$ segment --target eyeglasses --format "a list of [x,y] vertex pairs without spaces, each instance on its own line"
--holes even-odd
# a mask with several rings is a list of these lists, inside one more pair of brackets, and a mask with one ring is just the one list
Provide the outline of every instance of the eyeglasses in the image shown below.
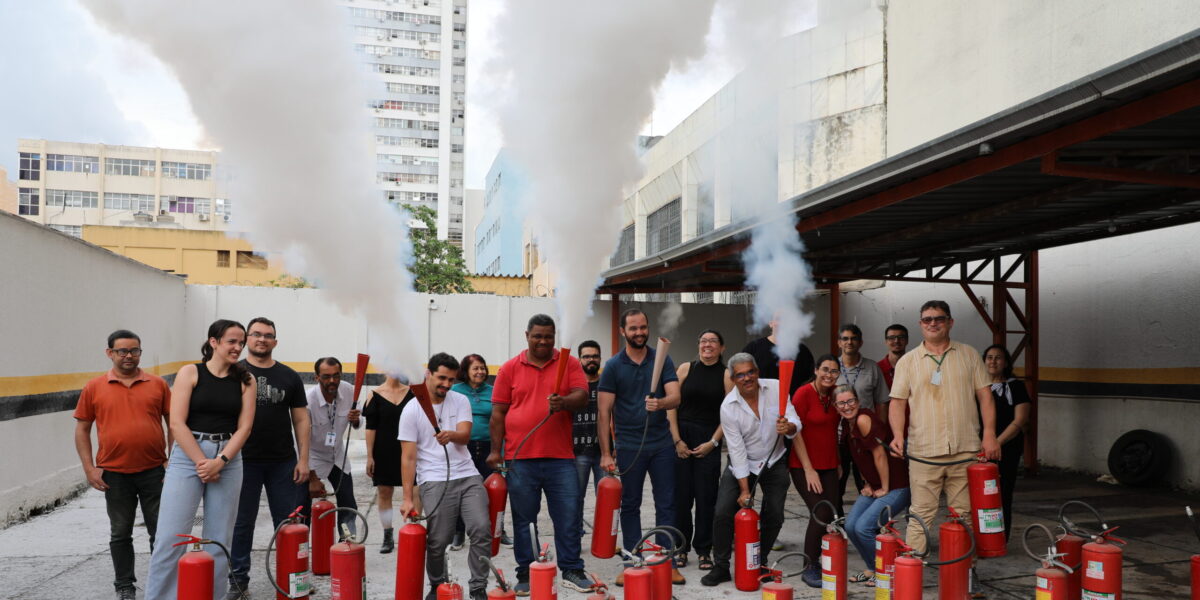
[[858,399],[850,399],[852,400],[838,401],[834,403],[837,407],[841,408],[848,407],[858,404]]
[[938,316],[931,316],[921,317],[920,320],[921,323],[926,325],[934,323],[942,324],[948,321],[949,317],[944,315],[940,315]]
[[599,361],[601,357],[600,357],[599,353],[595,355],[582,355],[578,358],[582,361]]
[[733,374],[731,378],[737,381],[741,381],[754,376],[757,376],[758,371],[753,369],[748,371]]
[[817,370],[823,374],[833,375],[836,376],[840,374],[840,369],[821,368]]
[[846,342],[857,341],[861,341],[861,337],[857,336],[843,336],[839,338],[841,341]]
[[252,338],[261,338],[270,341],[276,340],[276,335],[271,333],[252,332],[247,335]]
[[123,348],[118,349],[112,349],[112,352],[116,354],[121,357],[131,356],[134,357],[138,357],[142,355],[143,351],[141,348],[133,348],[129,349]]
[[909,339],[907,335],[892,335],[888,336],[885,336],[885,340],[890,341],[894,341],[905,340]]
[[705,344],[720,344],[720,340],[715,338],[700,338],[698,343]]

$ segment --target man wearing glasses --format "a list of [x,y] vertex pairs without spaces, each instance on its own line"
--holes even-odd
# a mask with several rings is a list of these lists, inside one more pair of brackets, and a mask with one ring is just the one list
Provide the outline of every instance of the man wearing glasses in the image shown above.
[[[950,332],[954,323],[947,302],[932,299],[922,306],[920,322],[924,340],[921,346],[904,355],[898,362],[891,391],[890,420],[894,436],[889,448],[897,456],[904,456],[906,434],[908,456],[936,463],[951,463],[970,459],[982,449],[988,459],[1000,459],[1000,449],[994,430],[995,414],[989,376],[978,351],[968,345],[950,340]],[[911,511],[932,527],[942,492],[947,495],[947,504],[963,515],[971,515],[967,483],[967,463],[948,465],[930,465],[913,459],[909,466],[910,485],[912,496]],[[919,552],[927,546],[924,533],[920,527],[909,527],[906,542]]]
[[579,523],[582,529],[583,505],[589,478],[593,479],[593,486],[597,486],[603,474],[599,464],[599,445],[596,432],[597,416],[597,396],[602,355],[599,343],[594,340],[588,340],[581,343],[578,348],[578,357],[589,388],[587,407],[574,413],[573,428],[573,438],[575,459],[580,491],[578,507]]
[[259,510],[261,492],[265,488],[274,529],[297,507],[308,505],[310,419],[302,380],[293,369],[273,359],[273,351],[278,343],[275,324],[263,316],[249,321],[247,337],[247,357],[241,362],[257,381],[257,397],[254,424],[251,434],[242,450],[243,477],[231,551],[229,590],[225,600],[237,600],[247,596],[253,534]]
[[722,401],[720,417],[729,456],[729,463],[721,477],[716,500],[713,529],[713,569],[700,580],[703,585],[712,587],[731,580],[730,566],[734,529],[734,516],[739,509],[752,503],[753,489],[756,484],[762,487],[760,556],[756,563],[764,566],[784,520],[783,508],[790,483],[787,455],[790,446],[787,442],[800,430],[800,421],[791,402],[787,402],[785,415],[778,415],[779,381],[774,379],[759,379],[759,370],[753,356],[747,353],[737,353],[728,361],[728,369],[736,387]]
[[[360,410],[354,409],[353,386],[342,379],[343,368],[341,363],[336,357],[323,357],[313,363],[318,385],[307,392],[307,401],[311,422],[309,461],[311,468],[309,475],[309,494],[313,497],[323,496],[326,491],[321,479],[327,479],[333,487],[338,507],[357,509],[353,488],[353,482],[347,462],[345,437],[348,433],[347,425],[356,429],[361,426]],[[345,523],[352,535],[356,534],[356,517],[350,513],[339,513],[338,518],[339,527]]]
[[885,329],[885,343],[889,351],[883,359],[879,361],[878,365],[889,388],[892,386],[896,364],[906,351],[909,339],[908,329],[903,325],[894,323]]
[[[110,551],[115,573],[116,598],[133,600],[136,596],[132,533],[137,507],[140,502],[151,546],[154,545],[162,485],[167,457],[166,448],[172,441],[168,432],[165,438],[163,424],[169,415],[170,390],[163,378],[142,371],[139,367],[142,350],[139,337],[129,330],[117,330],[108,337],[106,354],[112,363],[112,369],[105,374],[88,381],[81,392],[74,415],[76,420],[75,443],[88,484],[97,490],[104,492],[110,523]],[[92,423],[97,427],[99,446],[93,462],[91,435]]]

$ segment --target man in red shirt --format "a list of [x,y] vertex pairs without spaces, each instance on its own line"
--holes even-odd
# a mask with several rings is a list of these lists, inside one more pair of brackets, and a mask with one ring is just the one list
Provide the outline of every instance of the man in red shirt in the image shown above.
[[889,351],[887,355],[877,363],[889,388],[892,387],[896,364],[905,353],[909,338],[908,328],[901,324],[894,324],[887,327],[885,331],[885,343]]
[[556,391],[554,384],[560,360],[555,348],[555,323],[551,317],[539,313],[530,319],[526,331],[528,348],[501,366],[494,384],[489,428],[492,439],[492,450],[486,462],[497,469],[507,457],[509,471],[508,480],[514,526],[514,553],[518,564],[516,592],[519,597],[529,595],[529,565],[534,560],[535,544],[529,533],[530,524],[536,523],[543,492],[553,525],[557,564],[563,571],[563,585],[581,592],[589,592],[595,584],[586,573],[581,555],[581,527],[578,505],[583,501],[577,479],[573,441],[573,411],[587,409],[589,384],[577,358],[569,357],[561,386]]
[[[132,532],[137,507],[140,501],[143,516],[153,549],[166,459],[166,447],[171,441],[163,426],[169,413],[170,390],[163,378],[143,372],[139,367],[142,351],[140,338],[129,330],[119,330],[109,335],[106,354],[114,366],[107,373],[89,381],[82,390],[74,415],[77,421],[75,443],[87,481],[94,488],[104,492],[110,521],[110,548],[115,574],[114,586],[119,600],[135,599],[134,554]],[[99,447],[93,462],[91,435],[93,421],[97,428]]]

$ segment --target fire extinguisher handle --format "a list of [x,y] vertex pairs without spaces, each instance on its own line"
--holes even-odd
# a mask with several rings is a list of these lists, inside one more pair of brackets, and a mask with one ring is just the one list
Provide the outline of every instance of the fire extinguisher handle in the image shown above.
[[[1057,551],[1056,539],[1051,530],[1044,525],[1039,523],[1034,523],[1024,529],[1022,536],[1022,544],[1027,554],[1036,561],[1045,565],[1052,565],[1061,567],[1069,573],[1073,572],[1072,568],[1056,560],[1056,559],[1067,555]],[[1044,532],[1050,543],[1046,553],[1043,555],[1036,554],[1030,547],[1030,533],[1036,531],[1040,531]]]
[[363,527],[362,535],[356,538],[352,536],[348,535],[344,532],[339,542],[351,542],[357,544],[361,544],[366,540],[369,530],[369,522],[363,514],[355,509],[344,507],[339,507],[322,513],[317,519],[323,519],[337,512],[346,512],[353,513],[362,521]]
[[205,542],[205,540],[196,536],[187,534],[176,534],[177,537],[185,538],[185,539],[174,544],[172,544],[172,547],[191,544],[200,544]]
[[480,556],[479,558],[482,564],[492,571],[496,578],[497,583],[501,590],[505,592],[509,591],[509,587],[502,573],[487,556]]

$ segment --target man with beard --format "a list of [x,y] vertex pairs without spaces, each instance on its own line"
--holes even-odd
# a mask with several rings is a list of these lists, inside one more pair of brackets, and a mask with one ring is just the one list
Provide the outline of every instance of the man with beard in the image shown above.
[[[623,532],[623,547],[632,554],[642,536],[640,509],[645,478],[649,473],[654,498],[656,526],[675,526],[675,500],[674,496],[675,454],[666,411],[680,405],[680,389],[675,366],[669,357],[665,358],[658,389],[650,389],[656,351],[646,345],[649,338],[648,318],[640,309],[627,309],[620,317],[620,326],[627,343],[626,347],[607,361],[598,385],[598,433],[601,452],[601,468],[607,471],[619,467],[623,484],[620,521]],[[673,566],[672,581],[678,585],[685,583],[683,575]],[[668,536],[660,534],[657,543],[662,546],[674,545]],[[616,436],[615,456],[610,441]],[[623,583],[623,573],[617,577],[618,586]]]
[[[320,479],[326,478],[334,488],[338,507],[357,509],[350,470],[347,464],[345,439],[348,425],[357,429],[361,423],[361,410],[353,409],[353,385],[342,380],[342,365],[336,357],[325,357],[317,360],[314,365],[318,385],[307,392],[308,409],[311,416],[309,492],[312,497],[323,496],[327,492]],[[338,524],[346,524],[352,535],[356,530],[356,517],[350,513],[338,513]]]
[[601,362],[601,349],[599,343],[594,340],[586,340],[578,346],[578,357],[589,387],[587,407],[574,413],[573,431],[575,462],[578,478],[580,495],[577,503],[580,527],[582,528],[583,508],[589,477],[594,481],[593,485],[598,486],[600,478],[604,475],[599,463],[599,447],[596,434],[598,385]]
[[[255,524],[258,515],[261,492],[265,488],[272,519],[275,529],[298,506],[309,505],[305,485],[309,478],[310,419],[302,380],[293,369],[272,359],[277,342],[275,323],[264,317],[256,317],[249,322],[247,336],[247,358],[241,362],[257,381],[257,398],[254,425],[249,438],[242,450],[243,478],[232,545],[227,600],[236,600],[247,597],[251,554]],[[298,456],[293,441],[293,431],[299,447]]]
[[493,408],[489,427],[492,438],[492,450],[487,463],[497,469],[506,456],[509,460],[509,489],[514,527],[514,554],[518,564],[516,592],[519,597],[529,595],[529,566],[534,558],[534,543],[529,534],[529,524],[536,523],[543,492],[553,527],[558,566],[563,570],[563,585],[581,592],[590,591],[595,584],[586,573],[581,555],[582,526],[580,521],[582,497],[578,486],[572,435],[572,412],[586,409],[588,385],[579,361],[569,356],[560,389],[553,389],[560,358],[555,350],[555,323],[551,317],[538,313],[529,320],[526,331],[528,348],[502,365],[495,380],[492,399]]
[[426,382],[439,433],[434,427],[418,402],[409,402],[400,416],[398,438],[401,442],[403,491],[400,513],[406,515],[427,508],[426,569],[430,585],[426,600],[437,600],[437,586],[446,581],[449,574],[445,572],[445,553],[455,534],[457,522],[461,519],[470,542],[468,566],[471,574],[468,587],[470,600],[485,600],[488,568],[485,559],[490,556],[491,537],[487,494],[468,448],[473,421],[472,409],[467,396],[450,390],[459,369],[458,360],[445,353],[438,353],[429,358]]

